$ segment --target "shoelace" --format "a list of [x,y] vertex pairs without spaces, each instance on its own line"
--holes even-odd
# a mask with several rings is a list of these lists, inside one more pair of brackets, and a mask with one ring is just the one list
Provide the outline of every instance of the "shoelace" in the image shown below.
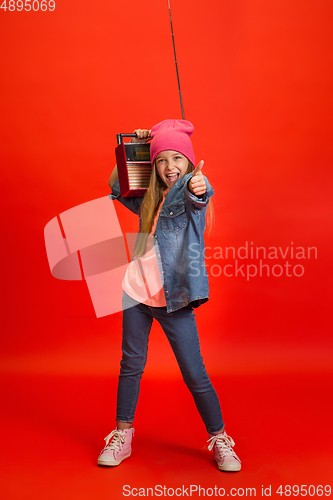
[[[107,436],[103,439],[107,442],[103,451],[108,448],[109,449],[115,450],[116,452],[120,450],[121,444],[125,442],[125,437],[122,431],[115,429]],[[112,438],[112,440],[110,444],[109,443]]]
[[238,456],[235,453],[232,448],[235,444],[232,438],[225,433],[221,434],[220,434],[212,436],[207,442],[211,442],[210,443],[207,450],[211,450],[214,446],[216,444],[217,449],[219,453],[222,457],[228,454],[230,454],[236,457]]

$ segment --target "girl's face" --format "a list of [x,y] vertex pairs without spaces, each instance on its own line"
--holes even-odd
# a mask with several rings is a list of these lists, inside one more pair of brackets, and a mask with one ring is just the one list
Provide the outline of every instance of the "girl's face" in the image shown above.
[[186,172],[189,164],[188,159],[182,154],[178,152],[170,150],[166,150],[159,153],[156,158],[155,161],[156,168],[159,175],[163,182],[170,188],[175,184],[177,180],[183,176]]

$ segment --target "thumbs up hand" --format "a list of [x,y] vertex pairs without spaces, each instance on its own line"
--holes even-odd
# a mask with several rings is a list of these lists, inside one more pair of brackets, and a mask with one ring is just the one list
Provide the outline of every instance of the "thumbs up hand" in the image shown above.
[[189,183],[189,187],[190,191],[194,193],[197,196],[203,195],[206,191],[206,185],[204,177],[202,173],[202,169],[204,164],[204,160],[201,160],[193,171],[192,176],[192,177]]

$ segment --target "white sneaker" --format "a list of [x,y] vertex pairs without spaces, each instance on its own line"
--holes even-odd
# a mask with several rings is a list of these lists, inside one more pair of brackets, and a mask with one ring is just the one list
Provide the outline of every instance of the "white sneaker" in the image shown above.
[[219,470],[223,471],[234,472],[241,470],[241,461],[233,450],[232,448],[235,444],[232,438],[224,431],[217,435],[209,434],[210,438],[208,441],[210,443],[208,447],[209,450],[214,449],[214,457],[217,463]]
[[124,459],[128,458],[131,454],[131,447],[132,437],[134,432],[134,428],[124,429],[126,430],[115,429],[105,438],[106,444],[105,448],[103,449],[98,458],[98,465],[109,466],[116,466],[120,464]]

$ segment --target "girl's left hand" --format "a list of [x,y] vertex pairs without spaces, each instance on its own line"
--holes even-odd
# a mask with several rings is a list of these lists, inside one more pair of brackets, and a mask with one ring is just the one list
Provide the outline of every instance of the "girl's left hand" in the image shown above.
[[197,196],[203,195],[206,191],[206,185],[204,177],[201,170],[204,164],[204,160],[201,160],[193,171],[191,181],[190,179],[189,186],[190,190]]

